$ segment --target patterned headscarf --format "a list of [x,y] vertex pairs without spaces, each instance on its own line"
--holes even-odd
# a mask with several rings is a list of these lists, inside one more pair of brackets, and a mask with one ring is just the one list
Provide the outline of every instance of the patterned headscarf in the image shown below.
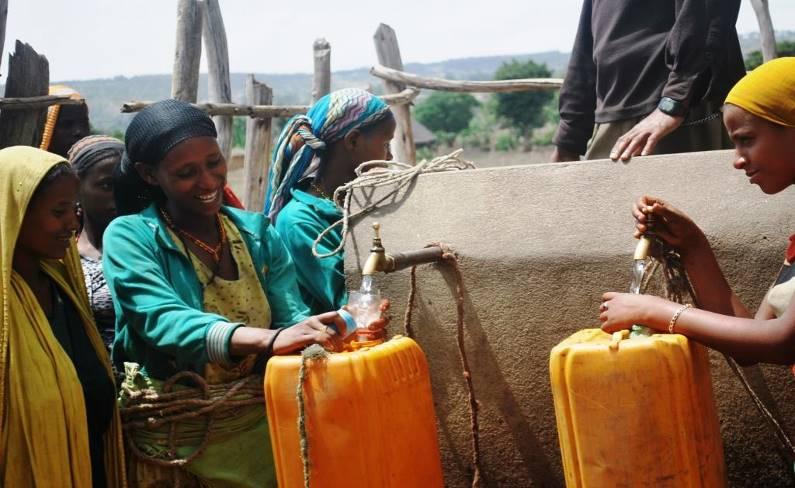
[[[50,145],[51,141],[60,112],[61,105],[56,104],[48,107],[47,115],[40,145],[40,149],[48,150]],[[49,87],[49,95],[68,95],[69,98],[79,100],[83,97],[75,90],[65,85],[53,85]]]
[[757,116],[779,125],[795,127],[795,57],[782,57],[770,61],[759,66],[740,80],[732,89],[727,96],[725,103],[737,106]]
[[315,177],[322,161],[322,155],[327,146],[343,138],[354,129],[360,129],[379,122],[392,115],[388,106],[381,98],[361,89],[350,88],[335,91],[319,99],[310,109],[306,115],[298,115],[288,121],[275,146],[270,172],[264,212],[274,221],[279,212],[290,199],[290,192],[299,182]]
[[74,144],[68,151],[68,159],[81,179],[96,164],[112,157],[120,159],[124,151],[125,146],[123,142],[115,138],[104,135],[94,135],[85,137]]

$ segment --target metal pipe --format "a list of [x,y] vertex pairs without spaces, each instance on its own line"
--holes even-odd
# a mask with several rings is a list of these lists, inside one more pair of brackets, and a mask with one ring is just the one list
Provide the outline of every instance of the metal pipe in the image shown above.
[[421,264],[436,262],[440,261],[443,255],[443,251],[441,247],[437,246],[433,246],[418,250],[392,254],[393,262],[392,268],[384,272],[393,272],[413,266]]

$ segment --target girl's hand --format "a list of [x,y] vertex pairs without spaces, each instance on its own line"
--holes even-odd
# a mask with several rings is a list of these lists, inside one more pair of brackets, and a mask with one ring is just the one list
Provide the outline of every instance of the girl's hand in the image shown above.
[[338,315],[336,311],[310,317],[304,321],[285,329],[276,339],[273,345],[273,351],[275,355],[282,355],[294,352],[314,343],[319,344],[325,348],[332,351],[337,351],[341,350],[342,346],[340,337],[330,325],[343,320]]
[[379,318],[376,319],[369,323],[366,329],[361,329],[357,330],[356,334],[349,336],[352,339],[357,336],[366,338],[368,340],[378,340],[386,338],[386,327],[389,325],[391,318],[388,313],[390,306],[390,301],[383,298],[379,306],[380,314]]
[[660,317],[672,316],[677,308],[677,304],[655,296],[612,292],[607,292],[602,297],[603,301],[600,307],[600,315],[601,327],[604,332],[611,333],[621,330],[631,328],[633,324],[643,325],[659,331],[666,331],[667,322],[659,320]]
[[[682,254],[694,249],[706,242],[706,238],[700,228],[686,214],[658,198],[650,196],[642,196],[633,207],[633,215],[636,220],[635,238],[639,238],[643,234],[647,233],[657,237]],[[649,215],[653,215],[653,222],[649,225]]]

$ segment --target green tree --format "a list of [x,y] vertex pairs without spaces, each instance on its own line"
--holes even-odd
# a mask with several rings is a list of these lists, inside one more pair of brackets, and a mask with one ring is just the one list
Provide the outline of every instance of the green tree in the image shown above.
[[[745,62],[746,69],[750,71],[754,69],[763,63],[763,57],[760,50],[751,51],[746,57]],[[795,41],[784,41],[776,43],[777,49],[777,53],[779,57],[791,56],[795,56]]]
[[417,104],[415,115],[418,121],[435,133],[443,132],[457,134],[466,129],[473,117],[473,110],[480,104],[473,96],[465,93],[443,92],[433,92],[427,99]]
[[[507,120],[522,132],[528,133],[534,128],[543,126],[546,122],[545,107],[553,97],[552,93],[545,91],[525,92],[496,93],[497,104],[496,109],[497,115]],[[502,64],[495,74],[495,80],[502,80],[532,78],[550,78],[551,73],[545,64],[537,64],[530,60],[523,62],[514,60]]]

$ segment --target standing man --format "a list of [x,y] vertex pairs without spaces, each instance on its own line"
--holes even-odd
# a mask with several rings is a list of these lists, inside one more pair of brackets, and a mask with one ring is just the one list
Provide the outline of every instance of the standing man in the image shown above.
[[552,158],[557,162],[578,160],[583,153],[586,159],[607,158],[628,161],[632,156],[707,150],[731,147],[722,125],[720,107],[728,91],[746,73],[735,26],[741,0],[584,0],[577,33],[568,69],[560,95],[560,123],[553,142],[557,146]]

